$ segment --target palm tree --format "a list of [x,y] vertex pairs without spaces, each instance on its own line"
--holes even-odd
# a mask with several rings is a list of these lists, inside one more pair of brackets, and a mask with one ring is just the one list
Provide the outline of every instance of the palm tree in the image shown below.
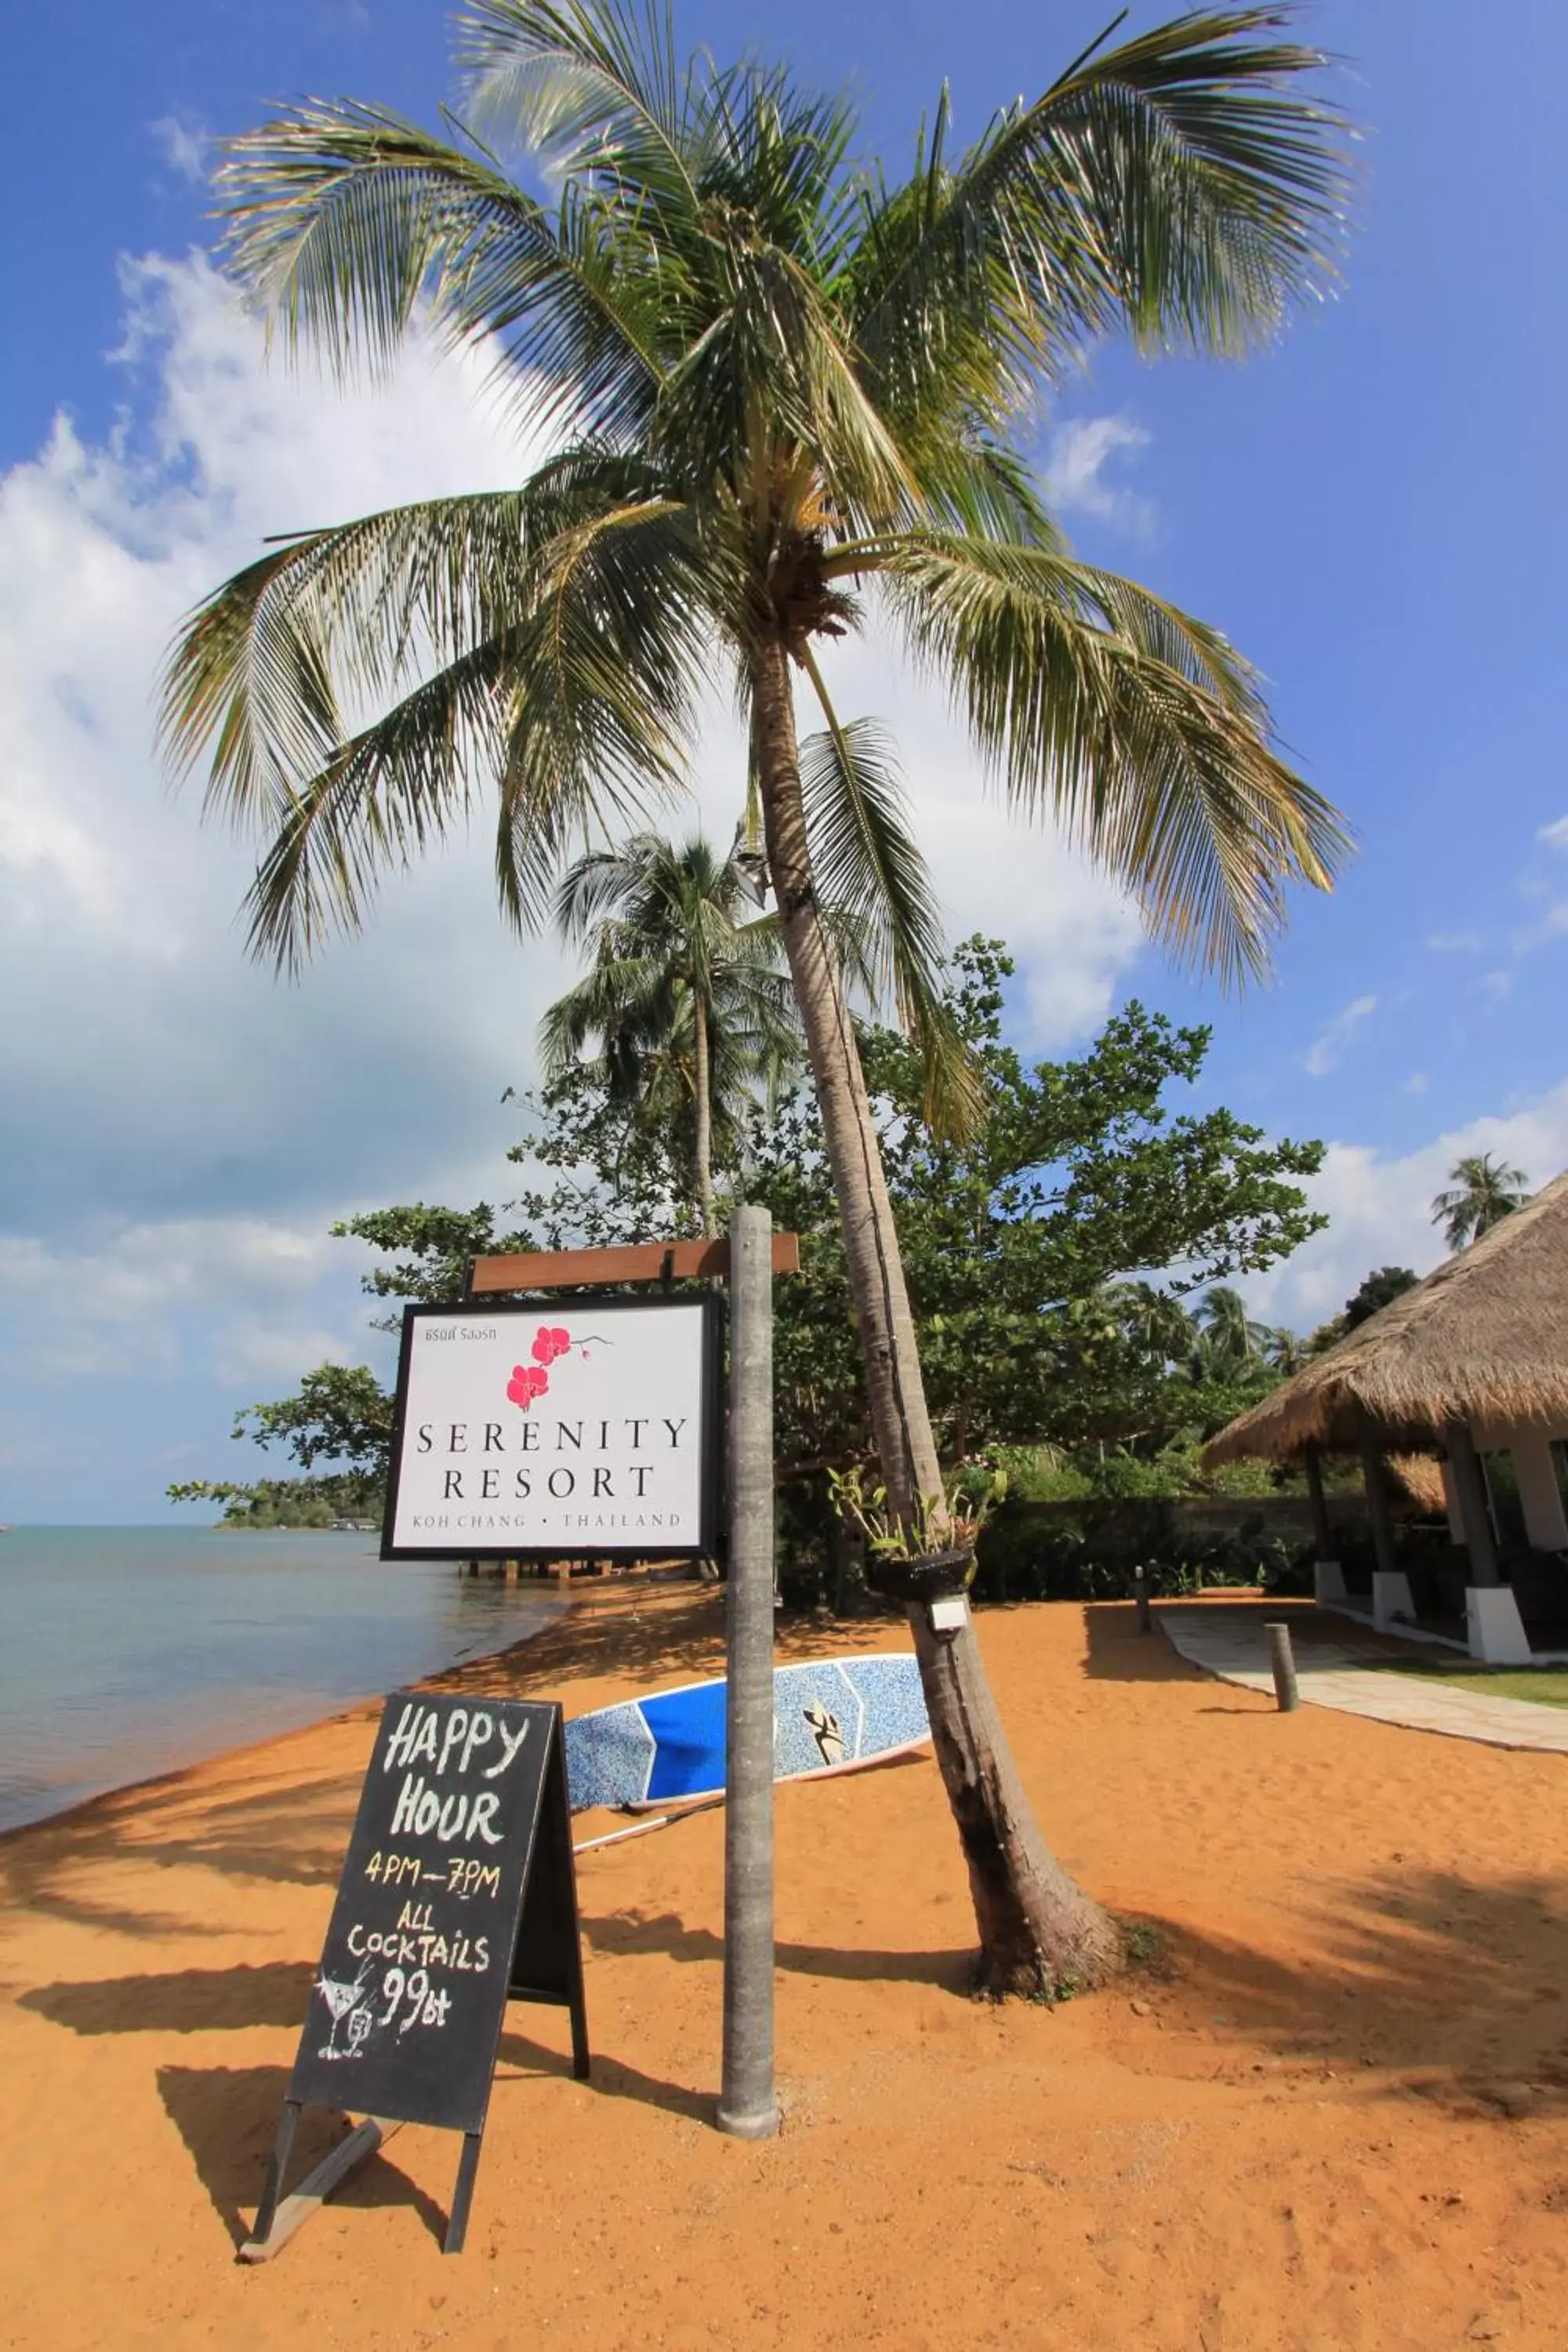
[[1450,1188],[1438,1193],[1431,1202],[1432,1222],[1442,1226],[1449,1250],[1457,1251],[1477,1239],[1529,1199],[1528,1182],[1524,1172],[1486,1154],[1461,1156],[1448,1171]]
[[1272,1327],[1266,1333],[1263,1345],[1264,1357],[1269,1368],[1286,1379],[1301,1370],[1311,1357],[1308,1340],[1287,1326]]
[[[1101,39],[1033,100],[1005,106],[973,146],[953,153],[945,92],[901,180],[858,162],[848,105],[802,91],[782,68],[679,61],[668,17],[637,22],[615,0],[468,0],[458,29],[463,111],[438,136],[372,104],[306,102],[234,143],[224,169],[229,264],[288,349],[316,345],[342,370],[385,362],[416,316],[491,352],[523,445],[555,448],[515,489],[407,507],[279,541],[194,614],[170,658],[163,723],[177,759],[212,751],[208,805],[260,828],[251,945],[290,964],[363,915],[377,877],[465,816],[482,782],[495,789],[500,897],[517,925],[540,920],[564,853],[683,780],[708,682],[728,677],[749,728],[752,787],[837,1186],[874,1431],[895,1510],[942,1490],[909,1299],[872,1116],[825,903],[897,905],[925,878],[858,740],[828,698],[822,648],[876,616],[948,688],[983,757],[1025,816],[1054,817],[1141,898],[1152,930],[1187,960],[1235,982],[1263,966],[1292,881],[1328,888],[1346,840],[1337,813],[1276,755],[1256,674],[1217,632],[1126,579],[1075,560],[1044,507],[1027,457],[1039,395],[1116,329],[1143,348],[1238,352],[1276,334],[1293,302],[1321,284],[1340,238],[1344,179],[1337,116],[1296,89],[1321,57],[1280,37],[1275,5],[1200,7],[1113,48]],[[1047,1992],[1119,1966],[1121,1934],[1050,1858],[1013,1766],[971,1629],[939,1638],[910,1612],[940,1765],[968,1864],[987,1984]],[[889,921],[894,986],[917,1027],[933,993],[917,929]],[[821,708],[831,755],[809,763],[796,737],[796,681]],[[508,174],[508,153],[543,170],[548,203]]]
[[713,1138],[732,1148],[742,1109],[757,1082],[776,1083],[799,1055],[799,1024],[783,961],[776,920],[764,915],[741,919],[749,891],[742,835],[726,859],[700,836],[678,849],[660,835],[638,834],[618,850],[588,854],[572,866],[555,901],[558,927],[569,940],[594,942],[594,959],[585,976],[547,1010],[540,1028],[546,1075],[558,1076],[595,1039],[613,1099],[639,1103],[650,1122],[667,1135],[689,1126],[690,1190],[706,1235],[716,1232],[712,1177]]
[[1268,1328],[1249,1318],[1241,1294],[1222,1285],[1208,1289],[1193,1318],[1204,1337],[1211,1361],[1238,1370],[1252,1367],[1260,1361],[1270,1337]]

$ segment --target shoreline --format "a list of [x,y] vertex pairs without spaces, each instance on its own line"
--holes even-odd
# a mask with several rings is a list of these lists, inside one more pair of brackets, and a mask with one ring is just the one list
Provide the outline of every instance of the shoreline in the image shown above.
[[[364,1692],[301,1724],[284,1727],[126,1780],[117,1780],[29,1821],[0,1826],[0,1859],[10,1843],[67,1824],[127,1800],[166,1792],[194,1775],[265,1755],[331,1728],[375,1719],[390,1691]],[[560,1595],[552,1614],[531,1633],[521,1635],[494,1651],[480,1652],[392,1688],[446,1689],[450,1677],[512,1657],[553,1630],[554,1626],[581,1604],[580,1595]]]
[[[783,2135],[749,2144],[714,2131],[721,2042],[724,1813],[711,1811],[582,1858],[576,1869],[594,2068],[574,2082],[564,2012],[530,2005],[508,2011],[465,2256],[439,2252],[458,2151],[450,2135],[407,2126],[269,2265],[237,2265],[286,2087],[373,1735],[375,1702],[103,1797],[0,1838],[0,2063],[18,2123],[0,2284],[13,2343],[60,2352],[202,2352],[214,2340],[284,2352],[324,2322],[341,2352],[436,2352],[538,2337],[586,2352],[720,2352],[792,2342],[844,2312],[865,2352],[1037,2352],[1042,2344],[1225,2352],[1426,2352],[1493,2335],[1527,2352],[1561,2345],[1567,2111],[1568,1759],[1445,1743],[1310,1706],[1294,1714],[1196,1673],[1119,1603],[983,1609],[976,1622],[1010,1741],[1052,1847],[1090,1891],[1158,1936],[1161,1966],[1055,2011],[966,1997],[973,1920],[958,1843],[931,1757],[777,1790],[776,2042]],[[424,1679],[426,1685],[559,1699],[570,1714],[721,1670],[723,1601],[708,1587],[626,1588],[582,1592],[533,1636]],[[885,1621],[781,1628],[779,1657],[904,1646],[903,1627]],[[296,2148],[300,2171],[339,2143],[345,2120],[308,2109]]]
[[[271,1708],[230,1707],[228,1711],[252,1715],[257,1726],[237,1740],[225,1738],[219,1716],[235,1695],[219,1684],[197,1695],[202,1702],[184,1733],[163,1744],[166,1757],[145,1769],[134,1752],[159,1745],[141,1726],[127,1726],[116,1743],[127,1750],[125,1769],[112,1753],[105,1759],[105,1777],[99,1782],[19,1780],[18,1792],[30,1789],[45,1802],[54,1787],[75,1788],[63,1803],[52,1803],[24,1820],[0,1822],[0,1843],[130,1792],[163,1784],[202,1766],[302,1735],[342,1717],[377,1708],[392,1688],[422,1685],[469,1664],[481,1664],[533,1640],[574,1603],[571,1591],[542,1582],[510,1588],[539,1612],[531,1632],[505,1633],[492,1648],[487,1633],[469,1633],[480,1644],[425,1673],[341,1694],[302,1688],[297,1704],[306,1711],[294,1718],[289,1688],[268,1681]],[[237,1530],[260,1537],[277,1533],[290,1540],[314,1534],[342,1543],[358,1530]],[[97,1528],[50,1524],[44,1534],[96,1535]],[[175,1528],[174,1533],[205,1538],[222,1528]],[[110,1531],[163,1535],[162,1527]]]

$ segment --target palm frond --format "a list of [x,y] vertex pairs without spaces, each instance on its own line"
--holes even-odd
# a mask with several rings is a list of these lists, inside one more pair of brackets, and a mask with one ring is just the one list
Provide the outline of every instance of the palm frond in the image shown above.
[[838,721],[813,662],[810,667],[830,725],[800,744],[800,776],[812,862],[821,900],[854,927],[873,996],[890,996],[904,1031],[921,1054],[925,1070],[925,1116],[934,1133],[954,1139],[974,1130],[984,1104],[980,1079],[942,996],[942,975],[944,943],[940,908],[928,870],[905,818],[903,793],[890,741],[872,720]]
[[685,783],[710,625],[700,568],[680,509],[653,502],[602,515],[553,543],[533,608],[519,635],[513,698],[500,775],[497,875],[503,909],[521,928],[544,919],[549,884],[574,839],[584,839],[590,823],[636,823],[646,815],[650,797],[666,798]]
[[1295,85],[1328,62],[1319,50],[1274,37],[1291,13],[1277,5],[1195,8],[1116,47],[1089,53],[1033,103],[1005,110],[969,154],[949,169],[938,137],[920,149],[910,182],[870,197],[849,299],[870,383],[905,428],[972,401],[994,414],[1025,398],[1037,375],[1059,373],[1088,343],[1124,322],[1146,348],[1179,343],[1231,353],[1275,331],[1289,306],[1329,279],[1342,235],[1348,188],[1342,117],[1329,103],[1297,94]]
[[670,11],[650,4],[641,14],[606,0],[593,7],[540,0],[469,0],[454,19],[456,61],[464,79],[466,110],[479,129],[516,138],[557,173],[608,180],[633,200],[650,195],[667,208],[673,198],[694,213],[699,200],[688,149],[692,129],[691,73],[678,64]]
[[871,528],[906,511],[914,486],[900,450],[874,402],[868,398],[837,319],[798,259],[783,247],[752,237],[742,216],[726,230],[711,230],[713,287],[709,294],[710,321],[665,374],[653,446],[673,478],[696,489],[721,479],[757,511],[767,511],[781,469],[801,464],[805,479],[841,514]]
[[599,955],[584,976],[547,1008],[538,1028],[544,1075],[552,1079],[581,1058],[589,1043],[598,1037],[605,1060],[634,1067],[638,1052],[658,1045],[668,1034],[675,1021],[675,1003],[668,971],[648,956]]
[[510,665],[512,649],[504,638],[477,647],[416,688],[380,719],[338,744],[318,770],[297,783],[278,780],[262,800],[245,793],[246,806],[264,828],[265,845],[248,898],[250,950],[287,969],[297,969],[329,935],[358,930],[385,870],[405,867],[467,815],[495,734],[497,689]]
[[448,341],[495,345],[497,373],[524,428],[591,435],[627,445],[647,428],[663,373],[658,350],[668,290],[634,224],[569,187],[555,215],[514,185],[487,156],[454,146],[382,108],[342,101],[307,103],[231,142],[216,184],[228,201],[225,257],[291,350],[308,341],[346,374],[363,361],[377,371],[388,366],[423,299]]
[[1339,812],[1284,763],[1268,741],[1267,709],[1255,674],[1221,635],[1129,582],[1044,551],[931,538],[889,559],[885,578],[912,649],[948,687],[1015,801],[1032,813],[1053,812],[1076,841],[1139,895],[1150,927],[1181,959],[1214,971],[1229,984],[1267,969],[1270,939],[1284,921],[1286,887],[1296,881],[1328,888],[1350,847]]

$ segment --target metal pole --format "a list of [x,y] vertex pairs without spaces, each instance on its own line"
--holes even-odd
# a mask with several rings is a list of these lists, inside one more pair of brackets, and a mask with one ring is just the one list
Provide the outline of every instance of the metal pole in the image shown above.
[[1138,1633],[1149,1633],[1152,1631],[1147,1571],[1143,1565],[1136,1565],[1132,1573]]
[[1289,1627],[1282,1622],[1269,1622],[1266,1627],[1279,1711],[1294,1711],[1299,1705],[1299,1691]]
[[772,1227],[766,1209],[742,1205],[731,1220],[731,1374],[729,1453],[729,1578],[727,1589],[727,1800],[725,1837],[723,2048],[718,2127],[732,2136],[761,2139],[780,2127],[773,2077],[773,1503]]

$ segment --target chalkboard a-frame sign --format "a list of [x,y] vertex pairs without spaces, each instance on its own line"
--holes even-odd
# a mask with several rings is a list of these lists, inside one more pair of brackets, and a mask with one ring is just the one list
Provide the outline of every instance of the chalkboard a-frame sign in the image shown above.
[[382,1558],[556,1559],[587,1556],[710,1557],[719,1547],[722,1500],[722,1306],[712,1295],[699,1299],[577,1297],[543,1305],[484,1300],[404,1310]]
[[271,2232],[298,2115],[307,2103],[453,2129],[465,2135],[445,2251],[461,2251],[506,2004],[511,1999],[554,2002],[571,2009],[574,2074],[587,2078],[589,2057],[561,1709],[559,1705],[400,1692],[387,1699],[367,1771],[251,2243],[264,2249]]

